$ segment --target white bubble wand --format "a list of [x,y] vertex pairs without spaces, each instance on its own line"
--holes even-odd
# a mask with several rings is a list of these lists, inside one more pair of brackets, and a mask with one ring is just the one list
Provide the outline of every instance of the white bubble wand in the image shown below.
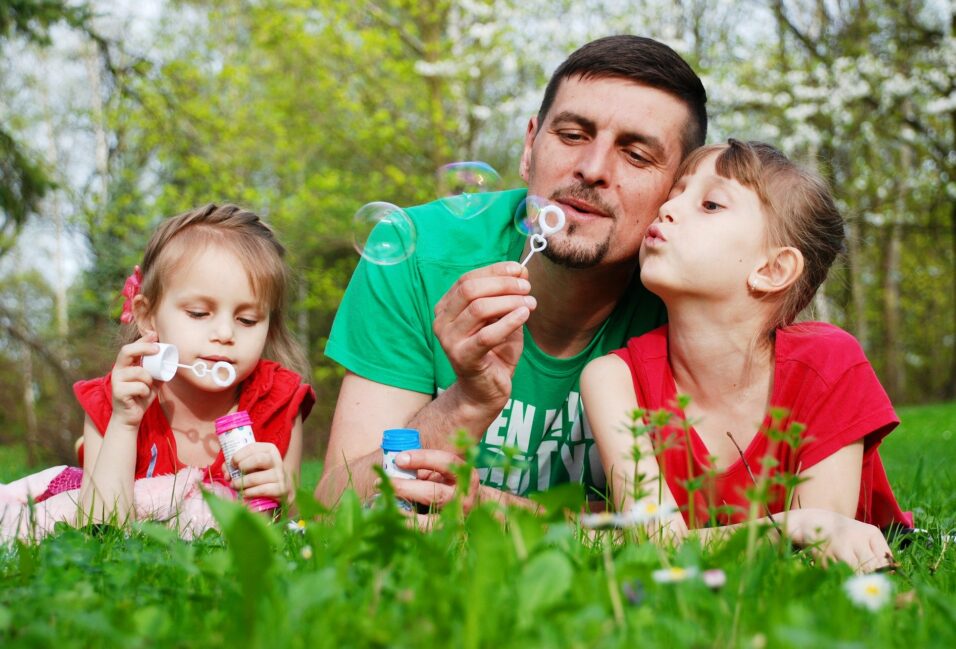
[[166,343],[157,343],[161,350],[157,354],[144,356],[142,360],[143,366],[154,379],[168,381],[174,377],[179,368],[190,369],[199,379],[209,375],[214,383],[220,387],[227,387],[233,384],[236,378],[236,369],[232,364],[225,361],[217,361],[210,366],[205,360],[198,360],[191,365],[179,364],[179,351],[174,345]]
[[[547,238],[563,229],[566,219],[564,212],[557,205],[547,205],[540,210],[537,215],[537,228],[541,231],[531,234],[529,238],[530,250],[527,255],[521,263],[521,266],[525,267],[535,253],[544,251],[548,246]],[[554,215],[555,221],[553,224],[548,221],[548,217]]]

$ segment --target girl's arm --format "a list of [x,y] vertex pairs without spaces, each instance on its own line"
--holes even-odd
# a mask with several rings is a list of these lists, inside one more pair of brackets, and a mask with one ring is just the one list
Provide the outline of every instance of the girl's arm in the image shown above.
[[[641,502],[663,503],[676,506],[676,502],[662,477],[652,443],[646,433],[635,438],[629,428],[633,424],[630,415],[638,406],[629,369],[623,360],[615,355],[609,355],[590,361],[581,375],[580,385],[584,406],[609,484],[613,507],[622,512]],[[682,538],[689,532],[681,514],[678,512],[656,524],[665,530],[667,535]],[[635,461],[635,445],[641,458]]]
[[158,351],[153,337],[148,336],[122,347],[118,355],[111,377],[113,411],[105,432],[102,436],[87,415],[84,425],[84,472],[77,523],[113,521],[122,524],[133,514],[133,488],[139,427],[146,410],[156,396],[152,377],[137,362],[140,357]]
[[[889,565],[892,561],[888,544],[878,528],[854,519],[857,505],[862,464],[862,441],[845,447],[802,473],[808,480],[796,488],[793,509],[786,517],[781,514],[774,515],[775,523],[785,526],[792,541],[799,546],[813,546],[822,561],[843,561],[858,569],[873,570]],[[632,423],[629,415],[638,406],[629,369],[621,358],[610,355],[591,361],[582,373],[581,390],[585,408],[609,483],[614,505],[622,511],[636,504],[634,497],[635,467],[644,493],[640,501],[676,504],[666,481],[661,480],[660,470],[650,441],[645,434],[636,439],[641,459],[635,464],[633,453],[635,440],[628,428]],[[682,516],[678,513],[656,524],[665,530],[665,537],[676,541],[690,533]],[[742,526],[736,525],[697,529],[693,532],[704,541],[727,537]],[[770,517],[757,520],[760,525],[772,525]]]

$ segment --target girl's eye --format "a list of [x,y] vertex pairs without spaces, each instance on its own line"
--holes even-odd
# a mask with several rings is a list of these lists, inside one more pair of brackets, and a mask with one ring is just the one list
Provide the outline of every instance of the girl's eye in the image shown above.
[[705,210],[710,211],[715,211],[721,208],[722,206],[716,202],[710,201],[703,201],[703,206]]
[[243,325],[251,327],[257,324],[258,320],[250,318],[245,318],[241,317],[236,319]]
[[185,311],[190,318],[198,319],[203,317],[207,315],[207,312],[189,310]]

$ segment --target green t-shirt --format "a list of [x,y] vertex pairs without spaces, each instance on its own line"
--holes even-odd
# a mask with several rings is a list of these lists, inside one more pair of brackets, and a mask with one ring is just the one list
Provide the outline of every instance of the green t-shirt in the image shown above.
[[[527,193],[521,189],[486,195],[488,207],[470,220],[458,219],[439,201],[406,210],[417,228],[417,246],[411,258],[391,267],[360,261],[337,312],[325,354],[356,374],[379,383],[436,396],[457,379],[432,329],[434,306],[460,276],[468,271],[505,260],[519,260],[525,241],[513,224],[513,214]],[[605,481],[600,459],[580,401],[579,376],[587,362],[624,346],[628,339],[656,328],[666,320],[664,305],[635,279],[622,300],[585,349],[572,358],[553,358],[539,349],[525,327],[523,353],[514,373],[511,399],[486,432],[480,444],[479,473],[484,484],[523,495],[570,481],[584,482],[591,494],[604,490]],[[514,452],[509,467],[502,466],[506,446]]]

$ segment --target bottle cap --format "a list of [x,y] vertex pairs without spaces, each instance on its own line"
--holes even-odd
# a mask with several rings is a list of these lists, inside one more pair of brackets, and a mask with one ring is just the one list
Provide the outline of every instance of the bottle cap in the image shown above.
[[215,424],[216,430],[216,434],[220,435],[240,426],[252,426],[251,419],[247,411],[241,410],[236,412],[216,419]]
[[258,512],[273,510],[279,507],[280,505],[279,501],[268,497],[255,497],[245,501],[246,506],[252,510]]
[[421,445],[419,431],[415,429],[402,428],[400,429],[388,429],[383,432],[381,448],[386,451],[397,452],[407,450],[420,449]]

